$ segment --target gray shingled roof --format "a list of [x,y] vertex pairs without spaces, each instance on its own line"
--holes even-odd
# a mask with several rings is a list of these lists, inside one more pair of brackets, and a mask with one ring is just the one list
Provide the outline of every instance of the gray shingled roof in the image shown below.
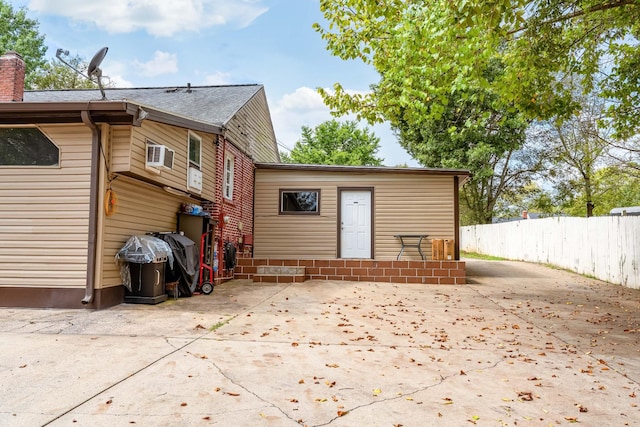
[[[262,89],[262,85],[252,84],[248,85],[214,86],[192,86],[190,91],[185,87],[129,88],[105,88],[105,94],[108,101],[128,101],[149,106],[167,112],[172,113],[206,123],[223,126],[258,92]],[[99,90],[50,90],[24,91],[24,102],[63,102],[100,101],[102,97]]]

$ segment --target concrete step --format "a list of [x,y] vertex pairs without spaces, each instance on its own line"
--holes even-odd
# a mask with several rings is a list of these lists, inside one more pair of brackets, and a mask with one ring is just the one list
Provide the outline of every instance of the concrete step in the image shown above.
[[306,267],[302,266],[271,266],[268,265],[264,266],[256,266],[256,272],[253,276],[253,281],[256,282],[279,283],[300,283],[307,280]]

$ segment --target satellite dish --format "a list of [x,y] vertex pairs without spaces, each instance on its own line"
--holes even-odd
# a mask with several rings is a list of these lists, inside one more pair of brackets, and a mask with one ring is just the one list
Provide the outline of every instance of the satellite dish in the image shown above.
[[107,53],[109,47],[104,47],[98,51],[93,57],[89,64],[88,69],[88,74],[91,78],[94,74],[98,77],[102,76],[101,75],[101,71],[99,67]]
[[106,98],[103,87],[101,83],[101,79],[102,73],[101,69],[99,68],[108,50],[108,47],[102,47],[93,57],[89,64],[87,71],[90,79],[95,76],[100,90],[102,95],[102,100],[106,100]]

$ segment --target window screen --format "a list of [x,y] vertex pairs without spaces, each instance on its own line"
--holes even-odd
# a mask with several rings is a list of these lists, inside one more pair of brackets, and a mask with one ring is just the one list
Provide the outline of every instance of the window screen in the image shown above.
[[319,202],[320,190],[300,190],[296,191],[284,190],[280,190],[280,214],[319,214]]
[[46,136],[37,128],[22,127],[17,128],[0,128],[0,166],[59,166],[59,148]]

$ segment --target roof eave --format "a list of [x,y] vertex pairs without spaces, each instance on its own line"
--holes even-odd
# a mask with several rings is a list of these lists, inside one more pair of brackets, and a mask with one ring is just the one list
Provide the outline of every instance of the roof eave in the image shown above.
[[0,102],[0,125],[48,123],[82,123],[81,111],[89,111],[94,121],[112,124],[140,126],[140,108],[148,115],[143,119],[199,131],[216,134],[223,134],[222,126],[205,123],[169,113],[142,104],[120,101],[90,101],[88,102]]

